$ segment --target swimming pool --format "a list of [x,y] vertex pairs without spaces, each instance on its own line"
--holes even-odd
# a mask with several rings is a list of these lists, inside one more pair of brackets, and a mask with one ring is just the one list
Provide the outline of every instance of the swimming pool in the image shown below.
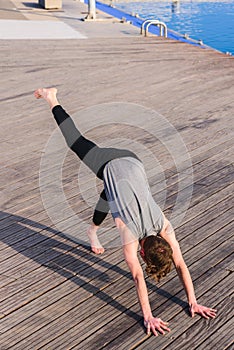
[[223,52],[228,52],[234,55],[234,0],[229,1],[210,1],[206,2],[196,1],[179,1],[175,2],[171,1],[132,2],[113,2],[115,7],[127,13],[137,13],[142,18],[151,19],[153,18],[158,19],[166,23],[169,28],[182,34],[188,34],[192,39],[202,40],[205,44]]

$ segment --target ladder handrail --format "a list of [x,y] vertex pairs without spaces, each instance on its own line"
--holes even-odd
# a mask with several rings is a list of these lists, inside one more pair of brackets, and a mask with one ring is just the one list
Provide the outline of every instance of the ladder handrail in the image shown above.
[[146,23],[149,23],[153,20],[151,19],[147,19],[149,20],[145,20],[142,24],[141,29],[141,34],[143,34],[144,26],[145,28]]
[[164,28],[164,37],[167,38],[167,27],[165,23],[164,22],[156,21],[152,21],[148,24],[147,25],[145,31],[145,36],[147,36],[149,27],[153,24],[154,25],[159,25],[160,27],[160,36],[162,36],[162,28]]
[[[157,20],[147,20],[143,22],[141,28],[141,34],[143,34],[143,30],[145,30],[145,37],[146,35],[147,37],[149,27],[153,24],[154,25],[159,25],[160,27],[160,36],[162,36],[162,28],[164,28],[164,37],[167,37],[167,27],[165,23],[161,21]],[[145,29],[144,28],[145,26]]]

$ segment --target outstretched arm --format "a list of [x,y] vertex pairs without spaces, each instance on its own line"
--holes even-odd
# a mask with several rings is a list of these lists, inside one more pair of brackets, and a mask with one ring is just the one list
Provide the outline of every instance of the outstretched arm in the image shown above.
[[159,318],[155,318],[152,314],[149,301],[148,294],[143,272],[138,257],[137,258],[138,241],[134,241],[134,242],[124,245],[123,248],[125,260],[130,270],[134,280],[138,296],[139,302],[140,303],[144,319],[144,324],[147,329],[147,333],[150,334],[151,329],[153,333],[156,337],[158,335],[157,330],[162,334],[165,334],[165,331],[169,331],[171,330],[167,327],[168,323],[164,322]]
[[190,273],[184,260],[181,251],[178,241],[176,239],[174,231],[169,221],[167,221],[167,225],[165,230],[163,230],[160,234],[167,242],[171,247],[173,251],[173,261],[178,275],[182,283],[186,293],[189,305],[191,316],[194,317],[195,313],[199,314],[207,319],[215,317],[217,310],[212,309],[198,304],[196,300],[193,283],[191,277]]

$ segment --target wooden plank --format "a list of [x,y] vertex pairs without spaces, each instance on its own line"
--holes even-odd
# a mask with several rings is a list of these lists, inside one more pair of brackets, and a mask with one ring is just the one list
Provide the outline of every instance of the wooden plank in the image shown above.
[[[33,232],[37,232],[48,229],[54,230],[50,227],[51,223],[45,211],[40,213],[40,215],[35,214],[29,218],[25,218],[20,216],[12,215],[8,218],[4,220],[3,229],[1,229],[0,238],[4,241],[5,239],[9,245],[13,245],[21,240],[25,239],[30,234],[29,227],[33,228]],[[38,218],[43,224],[35,221],[34,218],[36,219]]]
[[[186,224],[187,228],[182,236],[178,235],[182,238],[181,245],[186,244],[193,246],[204,241],[205,245],[208,237],[213,235],[214,239],[219,239],[217,232],[229,224],[233,222],[231,215],[232,211],[232,205],[231,208],[227,208],[227,211],[224,211],[221,216],[215,216],[209,221],[204,219],[207,217],[201,215],[201,222],[196,224],[197,220],[194,220],[187,225]],[[217,210],[219,210],[219,206],[217,206]],[[227,201],[228,202],[230,205],[230,201]],[[216,212],[215,209],[214,207],[214,212]],[[185,234],[187,230],[187,235]],[[180,229],[183,231],[183,228]]]
[[[219,342],[223,340],[220,337],[220,335],[215,337],[215,334],[220,332],[220,320],[222,320],[222,324],[225,325],[226,332],[231,331],[231,320],[234,314],[231,306],[233,302],[231,295],[226,295],[224,301],[220,303],[216,306],[219,310],[218,315],[215,319],[209,322],[204,319],[202,322],[197,322],[194,324],[183,333],[183,337],[178,338],[169,346],[173,346],[173,349],[177,350],[179,349],[183,350],[187,350],[189,346],[193,346],[199,349],[199,346],[202,342],[203,348],[213,348],[210,346],[210,342],[214,344],[213,338],[219,338]],[[225,343],[229,346],[231,338],[228,342],[227,340],[223,343],[223,347],[225,347]],[[223,333],[223,338],[227,337]],[[166,349],[169,347],[167,346],[164,348]]]
[[[136,336],[139,339],[142,327],[141,322],[136,323],[137,320],[131,319],[131,312],[137,311],[139,314],[139,307],[136,302],[135,305],[131,307],[131,311],[126,312],[119,315],[108,322],[107,321],[105,326],[103,320],[99,320],[100,326],[98,329],[91,332],[91,325],[90,328],[90,333],[82,343],[80,341],[81,340],[80,333],[82,331],[78,325],[75,329],[74,326],[71,331],[65,338],[65,334],[61,339],[57,338],[52,344],[56,345],[60,350],[61,348],[62,341],[68,341],[68,345],[77,350],[81,346],[85,349],[95,349],[95,346],[101,349],[102,347],[111,348],[115,345],[119,345],[119,349],[124,349],[129,348],[132,341],[132,333],[134,332]],[[157,297],[158,311],[161,315],[161,312],[165,314],[166,313],[161,310],[165,310],[168,305],[167,319],[173,318],[173,314],[176,309],[176,313],[181,310],[181,306],[177,304],[174,304],[170,301],[165,302],[165,299],[159,295]],[[133,324],[137,325],[137,330],[131,332],[131,337],[125,336],[126,331],[128,334],[128,328]],[[117,342],[117,333],[123,333],[123,339],[119,338]],[[109,347],[107,345],[113,338],[116,338],[116,341],[112,342]],[[72,338],[70,337],[73,333],[73,343],[70,343]],[[79,335],[79,345],[77,339],[77,334]],[[221,273],[222,277],[226,274]],[[86,328],[87,333],[89,328]],[[203,287],[203,292],[205,289],[203,285]],[[215,277],[214,273],[212,277]],[[110,317],[108,314],[108,320]],[[188,323],[187,319],[185,323]],[[75,347],[74,344],[78,344]],[[211,281],[212,276],[210,276]],[[184,317],[184,312],[182,316]],[[216,273],[217,276],[217,270]],[[199,296],[199,290],[198,293]]]
[[[33,273],[29,274],[12,284],[2,288],[2,293],[1,310],[5,315],[8,314],[34,299],[61,284],[60,279],[56,277],[60,275],[63,277],[62,283],[68,280],[71,282],[79,281],[79,288],[88,282],[96,289],[101,287],[99,286],[97,288],[96,283],[92,283],[92,279],[99,278],[102,274],[103,278],[101,280],[106,287],[113,279],[106,276],[106,272],[111,264],[99,260],[95,255],[90,255],[87,260],[87,254],[78,253],[72,254],[72,250],[67,254],[61,254],[59,260],[55,258],[50,265],[50,263],[46,264],[51,270],[43,268],[38,269],[33,271]],[[78,276],[75,270],[79,270],[80,278],[73,276]],[[18,288],[16,296],[16,287],[20,282],[20,288]],[[39,294],[35,295],[35,290]],[[119,258],[117,257],[116,265]],[[71,283],[67,283],[68,287]],[[115,261],[111,262],[115,264]],[[115,269],[119,269],[116,266]],[[120,269],[121,272],[125,272]]]
[[0,288],[1,288],[7,284],[8,284],[15,281],[15,279],[6,275],[2,274],[0,274]]
[[[203,178],[204,182],[203,184],[195,183],[193,185],[193,196],[190,205],[194,205],[198,203],[209,196],[213,194],[230,185],[232,181],[233,175],[232,171],[232,166],[227,167],[222,169],[223,170],[212,174],[208,177],[204,179]],[[177,196],[177,194],[176,193],[169,197],[169,203],[165,205],[167,206],[167,205],[172,207],[176,200]],[[187,194],[187,190],[186,188],[180,192],[184,193],[183,194],[181,200],[186,200]],[[207,181],[207,184],[205,184],[205,181]],[[202,190],[201,189],[201,185],[202,187],[203,185]]]
[[[219,260],[221,255],[223,254],[222,250],[216,258],[213,254],[212,258],[210,257],[205,257],[205,260],[210,262],[211,264],[212,260],[213,259],[217,259]],[[49,327],[53,327],[54,322],[56,323],[55,330],[56,328],[58,332],[59,330],[59,325],[57,321],[55,319],[55,321],[49,324]],[[74,328],[71,323],[71,319],[69,317],[68,322],[68,326]],[[42,335],[41,332],[39,338],[41,342],[43,337],[43,335],[44,333],[45,335],[44,329],[43,327],[43,333]],[[91,321],[91,326],[90,326],[93,332],[93,318]],[[81,334],[82,330],[79,330],[79,339],[81,339]],[[205,266],[206,266],[207,262],[205,263],[202,262],[202,260],[201,260],[201,264]],[[63,332],[65,329],[65,323],[63,323],[63,328],[62,326]],[[25,343],[26,342],[27,344],[28,339],[28,337],[26,341],[25,339],[24,346],[26,346]],[[131,299],[128,295],[127,301],[131,300]],[[111,317],[114,317],[114,315],[115,314],[111,313]],[[100,323],[100,316],[101,318],[100,314],[98,318],[99,319],[99,323],[98,324]],[[137,302],[135,298],[133,299],[135,300],[134,305]],[[133,293],[135,296],[135,292],[133,289]],[[105,321],[107,316],[105,313]],[[122,297],[121,299],[121,305],[122,303]],[[63,321],[65,322],[65,320],[63,317]],[[35,334],[34,333],[33,338],[35,337]],[[48,337],[46,337],[46,338],[48,342]],[[51,334],[54,334],[52,331]],[[86,330],[87,332],[87,328],[86,326]],[[88,320],[86,323],[89,322]],[[226,245],[228,244],[226,243],[225,243]],[[201,273],[201,271],[198,272]],[[227,273],[227,272],[228,271],[224,272]],[[140,307],[138,306],[137,306],[138,308]],[[105,310],[102,311],[105,312]],[[68,337],[69,339],[71,338],[69,337]],[[81,325],[80,327],[82,327]],[[75,321],[75,318],[74,319]],[[47,335],[47,332],[46,333]]]
[[[20,163],[21,167],[18,171],[17,174],[21,173],[23,169],[25,172],[25,166],[26,164],[27,166],[27,162],[25,165],[24,162],[23,165],[21,161]],[[220,146],[219,149],[220,151]],[[136,139],[137,141],[137,138]],[[158,149],[157,150],[158,152]],[[201,155],[200,154],[200,156],[201,156]],[[39,160],[39,159],[38,158],[38,160]],[[21,164],[22,164],[22,165],[21,166]]]
[[[222,344],[222,347],[224,350],[229,349],[231,350],[233,346],[233,336],[232,332],[233,328],[233,318],[224,324],[225,320],[223,320],[223,325],[217,329],[217,332],[212,334],[213,335],[205,340],[201,345],[196,348],[199,350],[201,350],[205,348],[215,348],[218,344]],[[232,300],[232,305],[230,302],[230,307],[227,311],[227,315],[230,311],[230,309],[232,309],[233,302]]]
[[[202,216],[201,215],[199,225],[196,225],[196,222],[189,223],[189,226],[185,224],[185,230],[182,226],[182,234],[184,245],[194,245],[200,242],[211,233],[213,233],[213,229],[217,231],[222,228],[223,222],[227,224],[229,219],[231,218],[230,214],[231,210],[227,211],[230,206],[231,202],[229,200],[221,202],[221,206],[219,205],[214,208],[214,213],[217,211],[221,211],[224,213],[221,218],[214,215],[214,219],[209,225],[208,229],[204,230],[205,236],[203,239],[203,233],[198,230],[204,225]],[[35,260],[37,255],[40,253],[40,250],[33,250],[33,255],[27,255],[31,252],[31,247],[24,250],[18,250],[22,252],[27,256],[29,256]],[[55,241],[55,246],[58,245],[58,242],[53,240],[47,240],[46,247],[53,246]],[[48,239],[48,234],[45,238],[42,234],[38,234],[39,240]],[[37,237],[34,232],[32,236],[33,240],[37,241]],[[23,267],[21,263],[20,268],[21,277],[23,274]],[[185,241],[185,234],[186,230],[188,233],[187,238]],[[17,270],[15,269],[12,271],[15,276]],[[187,229],[192,226],[193,227],[192,231]],[[219,242],[219,235],[216,235]],[[206,243],[203,248],[206,249]],[[214,236],[213,240],[217,239]],[[45,247],[42,247],[44,252]],[[15,267],[18,264],[14,263]],[[225,214],[225,210],[228,212]],[[2,267],[4,269],[4,263]],[[54,254],[51,255],[54,257]],[[51,235],[55,237],[55,235]],[[29,251],[29,253],[26,252]]]
[[[174,296],[175,292],[174,290],[173,292],[173,283],[171,287],[172,287],[171,289],[169,285],[168,284],[168,289],[171,290],[172,290],[172,293]],[[198,283],[194,283],[196,284],[194,285],[199,287],[199,280]],[[105,332],[106,331],[105,330],[101,333],[103,333],[102,336],[104,336]],[[108,334],[108,337],[110,337],[110,333],[108,332],[105,333],[109,333]],[[205,264],[203,263],[201,259],[201,265]],[[204,279],[204,275],[200,278]],[[125,346],[127,346],[126,343],[127,342],[124,342]],[[196,254],[192,254],[193,257]],[[125,327],[122,327],[122,331],[124,328]],[[121,339],[119,342],[120,345],[121,341]],[[204,285],[206,285],[205,283],[204,281]],[[173,310],[169,311],[172,312],[172,311]],[[120,319],[119,322],[121,322]],[[203,284],[202,287],[203,289]],[[127,339],[126,337],[125,340]],[[90,342],[89,345],[91,344]],[[199,262],[198,263],[199,265]],[[171,306],[170,307],[171,309]],[[121,330],[121,327],[120,328]],[[89,342],[89,339],[88,340]]]
[[[219,227],[216,227],[216,224],[214,225],[217,229]],[[206,247],[203,248],[206,249]],[[224,236],[224,238],[225,238],[225,237]]]
[[[7,271],[7,274],[17,277],[17,278],[31,271],[36,267],[40,267],[41,264],[46,264],[50,260],[59,253],[56,250],[56,246],[60,246],[68,249],[73,249],[75,244],[75,243],[70,241],[68,245],[66,238],[56,237],[56,239],[48,239],[45,246],[39,245],[36,252],[29,247],[24,251],[25,255],[19,254],[15,255],[11,258],[8,259],[1,263],[0,269],[2,273]],[[66,249],[63,250],[66,252]]]
[[[36,236],[36,231],[32,232],[33,231],[25,229],[24,232],[26,234],[26,238],[19,240],[15,243],[11,244],[11,242],[8,242],[9,246],[1,252],[1,255],[0,262],[14,256],[19,253],[24,254],[24,251],[28,249],[30,246],[30,250],[34,250],[33,248],[39,244],[43,245],[48,238],[47,234],[45,235],[37,234]],[[27,232],[29,232],[28,238],[27,236]]]
[[[231,222],[232,172],[228,166],[232,158],[232,132],[233,84],[232,80],[233,60],[224,56],[190,47],[186,45],[157,41],[159,50],[155,50],[155,40],[142,38],[107,38],[107,40],[91,39],[81,43],[70,40],[63,42],[2,42],[1,61],[6,70],[4,74],[3,108],[5,112],[2,120],[4,127],[1,132],[4,168],[3,180],[9,188],[4,191],[5,212],[1,213],[4,242],[2,246],[6,259],[2,262],[9,273],[5,275],[2,284],[7,283],[11,306],[16,295],[17,309],[2,319],[1,328],[6,331],[1,344],[7,348],[12,345],[15,349],[37,348],[58,349],[70,344],[79,347],[78,343],[83,339],[84,349],[95,339],[96,348],[105,345],[100,338],[105,337],[102,330],[107,330],[109,346],[130,346],[144,336],[142,327],[138,322],[141,318],[132,279],[124,266],[122,254],[107,250],[107,255],[92,259],[82,250],[84,260],[76,263],[75,246],[69,250],[72,255],[64,254],[62,241],[54,237],[57,233],[53,225],[50,232],[54,241],[47,249],[41,244],[51,241],[47,239],[42,241],[37,234],[46,235],[46,227],[37,226],[38,221],[44,226],[52,224],[45,214],[37,185],[37,180],[41,151],[55,128],[54,121],[49,116],[47,107],[39,102],[32,104],[31,96],[36,81],[41,85],[48,84],[48,75],[55,85],[60,85],[62,103],[75,113],[80,109],[91,106],[87,96],[87,67],[95,60],[95,67],[92,71],[92,85],[89,89],[93,105],[113,101],[127,101],[142,104],[163,114],[180,132],[193,160],[196,182],[194,196],[186,217],[180,225],[181,230],[178,234],[183,251],[191,268],[201,300],[206,297],[219,303],[214,293],[220,298],[230,282],[231,263],[228,258],[231,248],[225,240],[229,239],[232,226]],[[111,117],[111,126],[102,131],[100,127],[89,131],[95,140],[107,141],[111,130],[112,139],[120,135],[143,145],[160,159],[166,179],[169,193],[166,209],[170,210],[174,205],[178,190],[178,180],[170,154],[160,142],[155,143],[154,139],[143,130],[112,124],[119,119]],[[148,282],[153,309],[163,312],[166,306],[170,307],[165,315],[174,323],[178,322],[176,339],[170,339],[167,344],[164,339],[158,338],[164,347],[183,340],[183,331],[187,332],[192,342],[191,327],[200,326],[200,321],[193,320],[188,324],[180,305],[175,303],[183,300],[184,296],[177,282],[174,271],[160,286],[162,294],[157,296],[162,305],[160,310],[153,299],[155,292],[159,291]],[[81,197],[74,195],[77,168],[72,164],[75,158],[69,153],[64,168],[64,191],[71,207],[77,209],[83,219],[87,220],[92,213]],[[150,180],[154,183],[153,194],[162,197],[156,186],[158,179],[154,169],[149,169],[150,161],[145,157]],[[86,172],[82,172],[81,183],[90,201],[95,199],[89,189],[90,183]],[[15,216],[18,223],[25,223],[24,218],[31,218],[31,227],[22,230],[18,226],[7,220]],[[24,233],[32,231],[35,224],[37,244],[28,249],[24,249],[24,244],[32,244],[33,234],[27,238]],[[143,340],[142,347],[155,348],[155,339]],[[82,130],[88,121],[85,115],[81,110],[79,122]],[[14,246],[20,251],[14,259],[9,258]],[[27,56],[21,47],[26,47],[36,54]],[[158,124],[153,117],[149,125],[153,131]],[[167,288],[172,293],[170,301],[166,304]],[[217,325],[226,330],[225,325],[217,319]],[[51,201],[54,208],[61,209],[61,205]],[[112,224],[109,218],[106,224],[107,232]],[[222,339],[221,335],[217,333],[217,345]],[[41,68],[46,69],[46,78],[42,75]],[[18,72],[13,86],[11,78]],[[83,327],[86,321],[88,326],[86,334]],[[102,116],[94,115],[94,123]],[[85,223],[79,228],[85,233]],[[30,294],[30,279],[32,275],[32,289]],[[64,65],[69,56],[69,67]],[[19,278],[14,283],[10,276]],[[54,61],[52,66],[50,58],[53,54]],[[84,270],[77,271],[78,265]],[[149,79],[145,85],[145,75]],[[64,229],[68,221],[63,221]],[[5,248],[8,242],[11,248]],[[68,239],[66,245],[71,246]],[[183,327],[179,327],[181,320]]]
[[[57,319],[59,309],[62,315],[67,310],[65,307],[69,310],[75,308],[75,306],[92,296],[98,290],[91,285],[87,285],[83,290],[76,282],[78,278],[74,276],[71,281],[72,283],[65,283],[58,288],[51,291],[48,291],[46,295],[43,295],[39,298],[40,302],[39,304],[36,299],[31,303],[16,311],[17,317],[16,319],[12,313],[9,317],[2,320],[2,324],[3,330],[9,334],[11,333],[11,329],[20,323],[21,329],[24,325],[26,331],[27,329],[33,326],[36,331],[36,326],[42,327],[40,320],[43,315],[48,313],[51,314],[52,319]],[[95,308],[98,309],[98,300],[102,300],[105,301],[113,295],[113,297],[119,293],[126,282],[126,278],[124,281],[116,284],[114,289],[111,282],[107,288],[106,298],[105,299],[98,298],[89,302],[90,308],[95,302]],[[84,308],[79,310],[78,314],[84,318],[87,310]],[[112,273],[116,276],[113,280],[114,285],[119,279],[119,273]],[[108,289],[111,293],[109,296]],[[129,272],[127,277],[129,279]]]
[[[173,322],[174,326],[174,331],[175,332],[171,333],[172,340],[174,335],[175,339],[179,335],[183,335],[179,337],[183,347],[183,339],[187,336],[188,332],[188,321],[182,323],[181,320],[181,315],[179,315],[174,318]],[[150,339],[145,342],[143,346],[147,350],[151,348],[155,342],[156,341],[159,349],[166,349],[170,346],[173,346],[174,342],[166,338],[168,337],[160,337],[159,339],[155,340],[154,337],[150,337]],[[219,308],[221,316],[221,317],[225,317],[225,316],[230,308],[231,302],[230,304],[230,299],[226,294],[226,297],[223,296],[218,299],[221,300],[215,303],[215,307]],[[208,327],[209,323],[211,323],[210,327],[212,327],[214,322],[214,327],[216,326],[217,328],[217,319],[212,322],[213,321],[208,322],[203,320],[204,319],[200,319],[200,325],[199,322],[194,320],[190,320],[189,324],[192,325],[196,322],[198,324],[197,325],[193,327],[197,329],[197,328],[201,330],[201,327],[203,327],[203,332],[206,332],[206,327]],[[203,298],[203,303],[205,302],[209,302],[209,301]],[[223,303],[221,302],[220,301],[223,301]],[[221,341],[220,346],[222,343]],[[190,344],[191,346],[191,341]]]
[[[202,211],[203,213],[208,206],[207,204],[208,202],[210,207],[212,198],[214,198],[213,202],[216,203],[219,199],[219,192],[208,198],[203,202],[196,204],[195,209],[198,208],[198,213]],[[33,224],[34,221],[39,219],[43,221],[45,225],[40,225],[36,223],[36,225],[42,227],[47,224],[48,220],[47,219],[47,223],[45,220],[46,214],[42,212],[42,214],[40,215],[35,214],[37,210],[35,208],[31,217],[32,218],[31,223]],[[13,217],[6,218],[5,221],[4,227],[9,225],[9,222],[11,219],[14,224],[17,219],[17,222],[24,221],[28,222],[27,221],[29,220],[22,217],[18,216],[17,215],[16,219]],[[232,192],[232,185],[230,185],[230,186],[221,191],[222,194],[223,192],[225,196],[229,195],[230,196]],[[187,211],[186,216],[184,220],[188,220],[186,219],[189,218],[190,212],[194,213],[194,206]],[[9,234],[7,230],[7,234],[8,238],[10,233],[12,230],[12,234],[16,232],[17,231],[13,230],[14,226],[9,226]],[[3,230],[2,229],[0,234],[2,238],[4,237],[3,232],[5,231]],[[18,228],[18,225],[15,225],[16,229]]]
[[[94,307],[93,302],[86,305],[88,309],[84,308],[78,311],[74,304],[75,302],[79,304],[79,295],[81,298],[81,303],[83,297],[81,296],[85,296],[84,289],[83,289],[73,294],[73,298],[68,301],[67,306],[71,309],[68,315],[64,309],[60,307],[56,309],[54,304],[51,305],[50,310],[53,311],[54,316],[52,315],[48,327],[52,327],[55,321],[56,323],[57,314],[60,312],[64,313],[65,312],[64,317],[64,321],[63,325],[59,322],[57,325],[58,329],[65,326],[65,320],[68,316],[67,322],[73,322],[71,318],[70,319],[71,314],[74,314],[74,318],[81,317],[82,320],[84,317],[84,312],[86,315],[90,308],[90,312]],[[28,320],[24,328],[24,332],[19,335],[23,338],[28,335],[26,334],[32,332],[33,334],[33,328],[36,332],[37,327],[41,328],[42,326],[40,321],[41,317],[45,318],[49,321],[47,312],[49,310],[42,310],[40,313],[33,316]],[[103,306],[103,302],[105,306],[107,302],[111,300],[111,295],[99,291],[101,297],[96,300],[97,308]],[[13,342],[12,345],[18,341],[13,337],[11,338],[12,330],[4,333],[4,338],[6,337],[9,343]],[[88,291],[85,286],[85,288],[89,293],[96,290],[97,293],[98,291],[93,287],[88,286]],[[19,329],[23,329],[23,324],[21,323],[16,329],[20,327]],[[112,285],[111,287],[112,291],[113,289]],[[67,300],[64,298],[64,302]],[[78,277],[75,278],[79,279]],[[104,298],[103,300],[102,295]],[[19,337],[18,340],[19,342]]]
[[[79,287],[90,281],[92,287],[98,288],[92,283],[92,279],[96,278],[105,273],[107,267],[105,261],[101,264],[95,264],[96,257],[92,256],[87,260],[79,254],[79,260],[73,258],[70,252],[66,260],[66,255],[63,256],[63,262],[57,262],[54,260],[51,265],[47,265],[53,270],[40,271],[40,269],[33,271],[33,278],[30,282],[30,277],[28,274],[25,279],[21,279],[22,284],[21,289],[17,290],[17,295],[15,295],[15,284],[17,287],[17,282],[6,287],[8,296],[4,295],[4,301],[0,302],[2,306],[1,311],[5,314],[7,314],[27,303],[38,296],[47,292],[51,289],[51,282],[53,288],[61,284],[61,281],[55,276],[61,275],[67,279],[65,280],[73,280],[80,279]],[[102,279],[102,280],[106,287],[112,279],[112,278],[107,277]],[[82,278],[74,277],[74,271],[79,269],[79,274],[81,274]],[[13,293],[9,294],[8,289],[13,287]],[[56,274],[52,273],[55,267]],[[94,260],[92,265],[91,266],[92,260]]]
[[90,215],[90,214],[89,213],[89,215]]
[[[162,319],[166,319],[170,321],[170,325],[172,329],[171,333],[164,337],[160,336],[156,338],[154,336],[148,337],[146,340],[143,335],[139,336],[140,327],[134,327],[123,333],[121,337],[115,339],[113,343],[110,343],[110,347],[107,347],[107,349],[115,345],[119,344],[123,344],[120,349],[128,348],[137,349],[152,349],[156,343],[159,350],[163,349],[173,343],[176,337],[182,337],[181,342],[183,341],[183,335],[190,326],[199,324],[199,322],[203,324],[204,320],[201,318],[197,321],[198,315],[194,318],[187,318],[184,312],[178,312],[173,317],[174,305],[169,304],[167,311],[165,307],[166,303],[161,313],[161,307],[158,308],[158,310]],[[210,292],[208,290],[207,296],[203,294],[201,302],[198,298],[198,302],[205,303],[209,306],[211,301],[210,298],[212,293],[212,306],[218,308],[220,313],[222,309],[222,303],[219,310],[218,306],[219,304],[227,301],[229,304],[228,295],[231,295],[227,292],[225,296],[222,292],[224,287],[228,281],[233,284],[232,278],[228,275],[223,280],[221,276],[221,282],[217,283],[218,278],[215,283],[215,288],[213,287],[216,293]],[[204,280],[200,288],[204,290],[207,286],[206,282],[207,275]],[[209,276],[207,280],[208,282],[212,276]],[[134,346],[134,339],[137,345],[138,346]],[[214,273],[217,274],[217,270],[214,270]],[[201,281],[205,277],[201,276]],[[140,336],[142,340],[139,346],[140,340]],[[214,321],[210,321],[211,323]]]

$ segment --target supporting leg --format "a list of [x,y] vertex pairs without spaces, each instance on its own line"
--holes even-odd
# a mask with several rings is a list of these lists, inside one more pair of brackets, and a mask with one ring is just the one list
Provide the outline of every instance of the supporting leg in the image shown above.
[[101,244],[97,236],[97,231],[99,227],[100,226],[96,226],[93,222],[88,229],[87,232],[88,237],[90,242],[91,250],[96,254],[100,254],[104,253],[105,250]]

